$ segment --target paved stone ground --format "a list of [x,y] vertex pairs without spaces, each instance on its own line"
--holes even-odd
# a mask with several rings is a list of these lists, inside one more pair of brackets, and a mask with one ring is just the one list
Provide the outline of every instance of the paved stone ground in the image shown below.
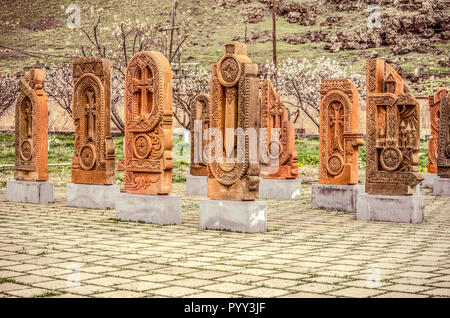
[[[311,186],[303,185],[301,202],[282,202],[268,201],[268,233],[252,234],[198,230],[198,198],[183,196],[183,224],[178,226],[162,226],[115,221],[115,211],[77,209],[65,207],[65,193],[57,193],[55,203],[45,206],[7,202],[5,190],[0,190],[0,296],[5,297],[324,297],[450,297],[450,198],[433,197],[430,190],[422,190],[426,197],[425,222],[417,225],[405,224],[361,222],[355,220],[355,214],[310,209]],[[185,184],[174,184],[174,193],[184,195]]]

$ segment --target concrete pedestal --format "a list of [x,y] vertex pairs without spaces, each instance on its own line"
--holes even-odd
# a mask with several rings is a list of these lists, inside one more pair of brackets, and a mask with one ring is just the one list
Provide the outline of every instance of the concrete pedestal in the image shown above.
[[316,183],[312,185],[312,200],[311,202],[312,208],[321,208],[329,210],[334,210],[354,212],[356,211],[357,199],[360,193],[364,193],[364,185],[343,185],[321,184]]
[[7,201],[18,202],[30,203],[39,204],[46,204],[54,201],[54,186],[53,182],[45,181],[28,181],[9,180],[7,183]]
[[262,201],[242,201],[214,200],[206,199],[199,202],[200,207],[199,216],[199,229],[228,230],[235,232],[246,232],[250,233],[257,232],[266,232],[267,207],[267,203]]
[[404,223],[419,223],[423,221],[424,217],[424,211],[425,201],[423,195],[417,194],[401,196],[385,195],[378,195],[363,193],[359,195],[357,202],[357,210],[356,212],[357,220],[372,221],[380,221]]
[[433,186],[436,179],[440,177],[436,174],[428,173],[423,173],[424,179],[421,184],[423,188],[428,188],[433,189]]
[[188,170],[187,174],[186,191],[186,195],[191,196],[207,196],[207,177],[205,176],[199,176],[191,175]]
[[101,210],[111,209],[115,208],[116,201],[120,193],[120,185],[96,185],[82,184],[68,183],[66,190],[67,206],[73,207],[84,208],[103,209]]
[[259,199],[278,200],[300,200],[301,196],[301,179],[267,179],[261,177],[259,185]]
[[439,177],[434,180],[433,193],[433,195],[440,196],[450,196],[450,178],[445,178]]
[[116,202],[116,213],[117,219],[124,221],[141,221],[147,223],[162,225],[177,224],[181,224],[181,197],[174,195],[148,195],[124,193],[120,193]]

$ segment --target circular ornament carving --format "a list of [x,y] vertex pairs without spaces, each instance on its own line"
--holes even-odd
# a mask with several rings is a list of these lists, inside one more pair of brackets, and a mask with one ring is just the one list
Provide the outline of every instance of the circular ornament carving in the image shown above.
[[144,159],[148,157],[151,151],[152,147],[152,143],[151,138],[147,135],[140,134],[142,135],[136,135],[134,142],[134,152],[135,156],[139,159]]
[[380,162],[383,168],[388,171],[393,171],[399,168],[402,163],[403,159],[402,153],[399,149],[392,147],[388,147],[383,149],[380,155]]
[[83,170],[91,170],[93,167],[96,161],[96,152],[94,146],[90,144],[87,144],[82,147],[80,151],[80,165]]
[[339,174],[340,174],[343,169],[344,165],[344,162],[342,156],[338,154],[332,154],[328,159],[327,166],[327,170],[331,175],[335,176]]
[[241,66],[237,59],[231,54],[227,54],[219,61],[218,66],[218,77],[219,81],[223,86],[227,87],[231,87],[236,85],[239,79],[241,71]]
[[31,139],[26,139],[28,140],[23,141],[21,145],[20,146],[20,155],[23,161],[29,161],[32,157],[32,150],[33,148]]

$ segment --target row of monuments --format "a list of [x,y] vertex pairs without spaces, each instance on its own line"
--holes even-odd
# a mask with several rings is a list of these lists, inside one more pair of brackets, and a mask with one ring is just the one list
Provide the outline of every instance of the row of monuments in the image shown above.
[[[254,232],[266,230],[267,203],[255,199],[299,200],[301,188],[294,141],[294,129],[286,108],[269,80],[258,80],[257,67],[247,56],[245,44],[230,42],[225,44],[225,54],[212,68],[210,93],[197,95],[191,110],[191,166],[187,178],[187,194],[209,196],[200,201],[199,228]],[[67,206],[116,209],[118,220],[141,221],[158,224],[181,224],[181,197],[171,194],[173,161],[172,146],[172,72],[169,61],[159,52],[139,52],[128,63],[125,81],[125,117],[124,158],[119,159],[117,169],[125,171],[123,191],[115,183],[115,150],[110,130],[111,112],[111,66],[109,60],[93,57],[84,58],[73,62],[73,115],[75,126],[75,143],[72,161],[72,182],[67,185]],[[359,129],[359,94],[350,80],[342,79],[325,80],[319,87],[321,96],[320,117],[319,183],[312,186],[312,207],[356,211],[357,219],[405,222],[419,222],[423,220],[424,200],[417,187],[425,179],[418,171],[418,153],[420,140],[419,105],[402,78],[382,59],[368,59],[367,64],[367,161],[365,185],[358,185],[358,147],[363,145],[363,136]],[[43,204],[53,201],[53,184],[48,181],[47,154],[47,100],[44,92],[45,70],[32,68],[20,78],[16,112],[15,178],[8,181],[7,200]],[[434,194],[450,196],[450,112],[446,90],[441,89],[430,100],[434,136],[430,141],[430,173],[437,172],[438,178],[434,178]]]

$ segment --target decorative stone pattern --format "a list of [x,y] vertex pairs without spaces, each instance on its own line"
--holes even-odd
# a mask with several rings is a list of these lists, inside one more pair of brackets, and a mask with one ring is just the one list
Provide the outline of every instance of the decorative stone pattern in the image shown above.
[[15,171],[14,176],[15,180],[28,181],[48,181],[48,110],[47,99],[44,91],[45,73],[44,69],[35,68],[28,71],[19,79],[18,83],[19,93],[16,101],[15,118]]
[[450,178],[450,104],[448,90],[446,96],[441,96],[440,101],[440,111],[439,134],[437,164],[438,169],[437,173],[439,177],[444,178]]
[[111,66],[109,61],[105,59],[94,57],[86,57],[73,62],[73,75],[74,79],[73,100],[73,114],[75,130],[75,144],[74,155],[72,159],[72,182],[78,184],[95,184],[93,185],[113,184],[115,179],[115,149],[110,129],[111,115]]
[[[266,129],[267,134],[260,136],[265,139],[260,141],[264,148],[267,144],[267,147],[262,149],[261,164],[261,177],[271,179],[294,179],[298,177],[297,154],[295,148],[295,139],[293,122],[288,119],[288,113],[286,108],[269,80],[266,79],[260,82],[261,100],[261,128]],[[271,153],[272,143],[272,134],[275,128],[278,132],[278,154],[275,155]],[[272,159],[273,155],[276,158]]]
[[428,159],[429,163],[427,169],[429,173],[437,173],[437,154],[438,150],[439,130],[439,124],[440,102],[441,98],[448,94],[448,90],[440,87],[434,95],[429,95],[429,107],[431,127],[431,137],[428,143]]
[[416,185],[425,179],[418,171],[418,157],[420,134],[420,106],[408,87],[403,80],[383,59],[368,59],[366,71],[367,83],[366,123],[367,127],[366,132],[367,136],[366,149],[367,162],[366,167],[366,192],[372,194],[403,195],[414,193]]
[[359,130],[359,96],[356,88],[350,80],[346,79],[334,79],[323,81],[320,86],[321,99],[320,108],[319,154],[319,183],[324,184],[334,184],[349,185],[358,183],[358,147],[363,145],[362,134]]
[[172,145],[172,122],[173,118],[172,103],[172,72],[169,61],[159,52],[150,52],[142,51],[133,56],[127,66],[125,82],[125,138],[124,142],[125,154],[125,160],[119,165],[125,169],[124,192],[139,194],[169,194],[172,186],[172,170],[173,166]]
[[[206,140],[202,137],[205,132],[209,127],[210,117],[210,98],[209,94],[200,94],[195,97],[193,102],[193,106],[191,110],[190,130],[191,140],[191,155],[190,174],[193,176],[207,176],[208,172],[206,163],[203,157],[204,149],[207,144]],[[196,120],[201,122],[200,128],[202,133],[198,136],[195,135],[195,124]]]
[[[211,118],[210,127],[218,129],[225,137],[226,128],[236,129],[240,128],[245,131],[251,128],[256,130],[260,127],[259,82],[257,75],[257,65],[246,56],[246,47],[244,43],[228,42],[225,46],[226,54],[212,67],[211,86]],[[238,138],[242,138],[246,148],[242,152],[245,157],[237,159],[237,138],[230,142],[224,138],[223,145],[231,145],[232,149],[224,149],[223,153],[231,153],[234,149],[234,162],[227,162],[218,160],[208,164],[208,197],[212,199],[233,200],[255,200],[258,194],[259,176],[259,164],[256,157],[256,162],[250,162],[249,136],[241,134]],[[215,155],[214,148],[211,155]]]

